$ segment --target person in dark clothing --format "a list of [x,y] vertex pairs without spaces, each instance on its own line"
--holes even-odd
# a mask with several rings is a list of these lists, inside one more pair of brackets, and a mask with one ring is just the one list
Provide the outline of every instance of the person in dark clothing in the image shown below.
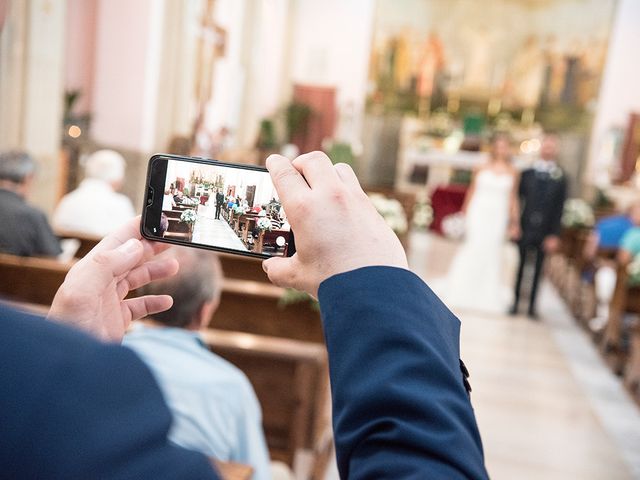
[[61,253],[60,243],[52,230],[44,213],[27,203],[25,199],[30,189],[36,166],[31,156],[26,153],[17,151],[0,153],[0,225],[0,252],[21,256],[55,256]]
[[225,199],[223,194],[221,190],[217,190],[216,193],[215,199],[216,205],[215,215],[215,219],[219,219],[220,217],[221,209],[224,204]]
[[521,235],[518,241],[520,259],[515,288],[514,303],[510,312],[513,315],[517,314],[521,294],[524,269],[529,260],[530,255],[535,257],[534,275],[530,289],[528,316],[533,319],[537,318],[536,303],[539,282],[546,253],[554,253],[559,247],[559,238],[563,208],[567,195],[568,184],[566,176],[556,162],[559,144],[559,140],[556,134],[547,134],[543,139],[540,152],[540,159],[535,162],[533,166],[522,173],[519,186],[519,194],[521,205]]

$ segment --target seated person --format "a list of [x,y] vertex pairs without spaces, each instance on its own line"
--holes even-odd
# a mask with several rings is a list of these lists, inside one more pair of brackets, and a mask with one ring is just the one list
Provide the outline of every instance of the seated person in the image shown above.
[[[630,207],[627,215],[623,216],[609,217],[598,222],[595,228],[595,233],[591,235],[585,248],[587,258],[594,258],[598,247],[611,248],[618,248],[617,261],[623,264],[629,263],[636,255],[640,254],[640,201]],[[600,331],[607,323],[609,312],[609,306],[613,297],[617,279],[616,266],[611,262],[603,262],[597,269],[594,280],[595,282],[597,305],[596,317],[590,321],[590,328],[594,331]]]
[[125,176],[125,159],[118,153],[111,150],[99,150],[89,156],[85,165],[85,177],[76,190],[69,193],[62,198],[56,209],[51,222],[56,229],[82,233],[103,237],[136,215],[129,197],[117,192],[122,187]]
[[145,290],[146,294],[170,294],[174,301],[172,309],[151,316],[143,323],[137,324],[125,338],[123,344],[133,349],[150,367],[162,390],[174,417],[170,437],[176,444],[218,459],[250,465],[255,469],[254,479],[258,480],[270,478],[269,458],[261,425],[261,409],[251,385],[245,375],[233,365],[207,350],[197,331],[206,327],[219,304],[223,278],[220,263],[215,254],[186,248],[172,247],[166,254],[180,262],[180,271],[176,277],[149,285]]
[[184,194],[182,191],[178,190],[176,190],[173,199],[174,197],[174,202],[177,204],[182,204],[184,199]]
[[164,192],[162,210],[171,211],[176,205],[172,192],[169,188]]
[[52,231],[44,213],[28,204],[25,199],[30,190],[36,168],[36,164],[31,156],[24,152],[12,151],[0,153],[0,217],[0,252],[22,256],[57,256],[62,252],[59,241]]

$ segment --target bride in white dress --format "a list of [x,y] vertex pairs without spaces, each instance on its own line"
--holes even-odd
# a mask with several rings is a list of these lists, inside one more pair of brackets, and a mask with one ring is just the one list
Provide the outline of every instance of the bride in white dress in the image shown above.
[[486,313],[506,313],[512,297],[511,282],[506,278],[505,255],[508,251],[507,242],[509,238],[519,237],[518,174],[510,161],[511,148],[509,138],[504,135],[498,135],[493,139],[490,161],[475,171],[463,208],[465,216],[465,237],[454,259],[448,274],[441,285],[442,289],[441,294],[446,304],[453,309],[471,310]]

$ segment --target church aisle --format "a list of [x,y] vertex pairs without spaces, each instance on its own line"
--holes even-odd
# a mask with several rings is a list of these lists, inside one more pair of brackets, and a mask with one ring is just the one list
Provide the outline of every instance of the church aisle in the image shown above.
[[198,219],[194,227],[193,238],[193,242],[208,245],[214,245],[227,248],[244,251],[248,251],[241,240],[237,236],[233,230],[223,218],[215,220],[215,206],[205,206],[201,205],[198,210]]
[[[551,287],[546,283],[541,290],[540,307],[542,322],[532,322],[525,317],[491,316],[458,312],[462,325],[461,346],[462,356],[471,373],[472,399],[483,438],[487,467],[492,479],[623,479],[640,478],[640,411],[601,360],[590,341],[573,321]],[[445,273],[456,247],[454,243],[425,234],[414,234],[411,240],[410,264],[415,272],[427,280],[441,276]]]

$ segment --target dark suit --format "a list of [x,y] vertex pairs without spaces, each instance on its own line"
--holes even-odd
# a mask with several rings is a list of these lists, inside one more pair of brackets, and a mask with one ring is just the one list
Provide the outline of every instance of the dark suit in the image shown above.
[[545,255],[543,244],[546,237],[560,235],[563,209],[567,194],[567,181],[566,176],[558,166],[550,171],[545,171],[534,169],[527,169],[522,173],[519,188],[519,196],[521,204],[521,237],[518,243],[520,260],[515,288],[514,303],[513,311],[516,312],[520,298],[523,274],[530,253],[534,254],[535,258],[534,274],[529,299],[529,314],[534,316],[537,291]]
[[121,346],[102,344],[78,332],[50,322],[10,310],[0,305],[0,426],[0,477],[27,479],[184,479],[212,479],[217,478],[205,456],[168,444],[167,435],[171,422],[171,415],[149,370],[133,352]]
[[406,270],[386,267],[368,267],[332,277],[321,284],[319,294],[324,329],[329,356],[333,409],[333,423],[338,464],[341,478],[358,479],[487,479],[481,441],[459,361],[459,340],[460,322],[416,275]]
[[[488,479],[483,460],[482,445],[467,390],[466,378],[459,357],[459,321],[418,277],[406,270],[387,267],[367,267],[335,276],[321,283],[319,295],[330,364],[334,430],[340,478],[359,479]],[[166,437],[170,419],[159,390],[141,361],[124,347],[103,345],[65,328],[6,310],[0,310],[0,386],[0,472],[11,478],[211,478],[205,458],[167,444]]]
[[225,200],[224,194],[221,193],[221,192],[217,192],[215,198],[216,206],[215,215],[215,219],[219,219],[220,217],[220,212]]

